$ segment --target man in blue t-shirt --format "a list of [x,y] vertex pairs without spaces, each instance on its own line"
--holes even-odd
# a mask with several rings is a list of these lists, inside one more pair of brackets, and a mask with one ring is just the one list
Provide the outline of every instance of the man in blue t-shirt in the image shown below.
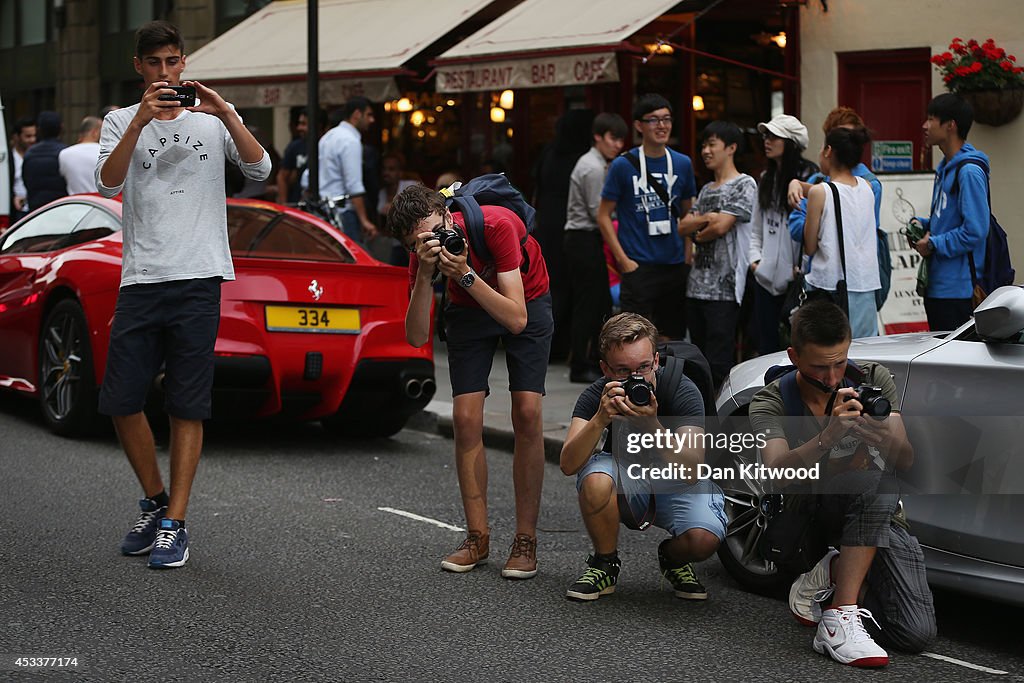
[[[642,138],[642,145],[627,152],[614,160],[607,174],[597,218],[600,231],[618,266],[622,281],[620,295],[621,309],[625,312],[635,312],[653,321],[662,337],[680,339],[685,336],[686,327],[684,314],[688,268],[685,262],[685,242],[677,231],[679,219],[689,212],[696,188],[691,159],[687,156],[669,149],[667,145],[672,129],[672,106],[664,97],[653,93],[641,97],[634,106],[634,126]],[[618,221],[618,233],[612,222],[613,209]]]

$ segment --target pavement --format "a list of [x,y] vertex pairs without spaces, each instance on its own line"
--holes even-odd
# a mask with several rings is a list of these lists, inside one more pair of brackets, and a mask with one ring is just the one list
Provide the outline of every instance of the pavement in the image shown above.
[[[545,456],[549,462],[557,463],[566,435],[576,401],[587,384],[569,382],[569,368],[565,363],[549,364],[545,382],[546,394],[543,401]],[[513,450],[514,434],[511,419],[511,397],[504,351],[500,349],[496,353],[489,380],[490,393],[485,402],[484,425],[484,444],[490,448]],[[449,437],[453,436],[452,417],[452,397],[446,344],[435,339],[434,350],[435,373],[437,388],[434,398],[424,409],[423,414],[410,421],[410,427],[437,431]]]

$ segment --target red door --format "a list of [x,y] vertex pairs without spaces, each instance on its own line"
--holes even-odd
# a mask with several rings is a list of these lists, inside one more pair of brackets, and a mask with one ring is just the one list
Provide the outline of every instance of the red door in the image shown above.
[[[931,155],[924,149],[921,128],[931,96],[931,78],[930,51],[927,47],[901,50],[838,53],[838,104],[851,107],[859,113],[871,131],[873,140],[902,141],[913,141],[913,170],[931,170]],[[870,150],[866,150],[865,161],[870,167]]]

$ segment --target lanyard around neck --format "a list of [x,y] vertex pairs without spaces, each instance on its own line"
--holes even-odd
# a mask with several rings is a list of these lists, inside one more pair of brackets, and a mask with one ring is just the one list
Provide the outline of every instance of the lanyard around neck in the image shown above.
[[[645,192],[650,190],[647,180],[647,172],[646,155],[642,145],[639,149],[640,183]],[[669,185],[668,179],[673,176],[673,165],[670,151],[666,149],[666,155],[667,171],[665,175],[667,186]],[[671,200],[671,186],[665,188]]]

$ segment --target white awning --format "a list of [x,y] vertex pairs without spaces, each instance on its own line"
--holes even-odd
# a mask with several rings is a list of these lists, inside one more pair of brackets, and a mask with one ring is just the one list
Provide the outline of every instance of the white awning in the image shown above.
[[443,92],[560,86],[619,80],[615,53],[629,37],[677,4],[678,0],[526,0],[524,2],[442,54],[436,61],[438,77],[436,90]]
[[[397,92],[391,76],[403,72],[403,65],[436,40],[489,4],[493,0],[445,0],[441,5],[421,0],[319,0],[319,71],[332,102],[345,93],[351,95],[361,91],[372,97],[385,92]],[[305,103],[305,77],[307,73],[307,0],[276,0],[187,57],[184,78],[208,82],[221,90],[225,83],[232,84],[227,99],[241,106],[264,106]],[[238,86],[261,84],[258,92],[243,92]],[[340,85],[326,85],[333,80],[341,80]]]

